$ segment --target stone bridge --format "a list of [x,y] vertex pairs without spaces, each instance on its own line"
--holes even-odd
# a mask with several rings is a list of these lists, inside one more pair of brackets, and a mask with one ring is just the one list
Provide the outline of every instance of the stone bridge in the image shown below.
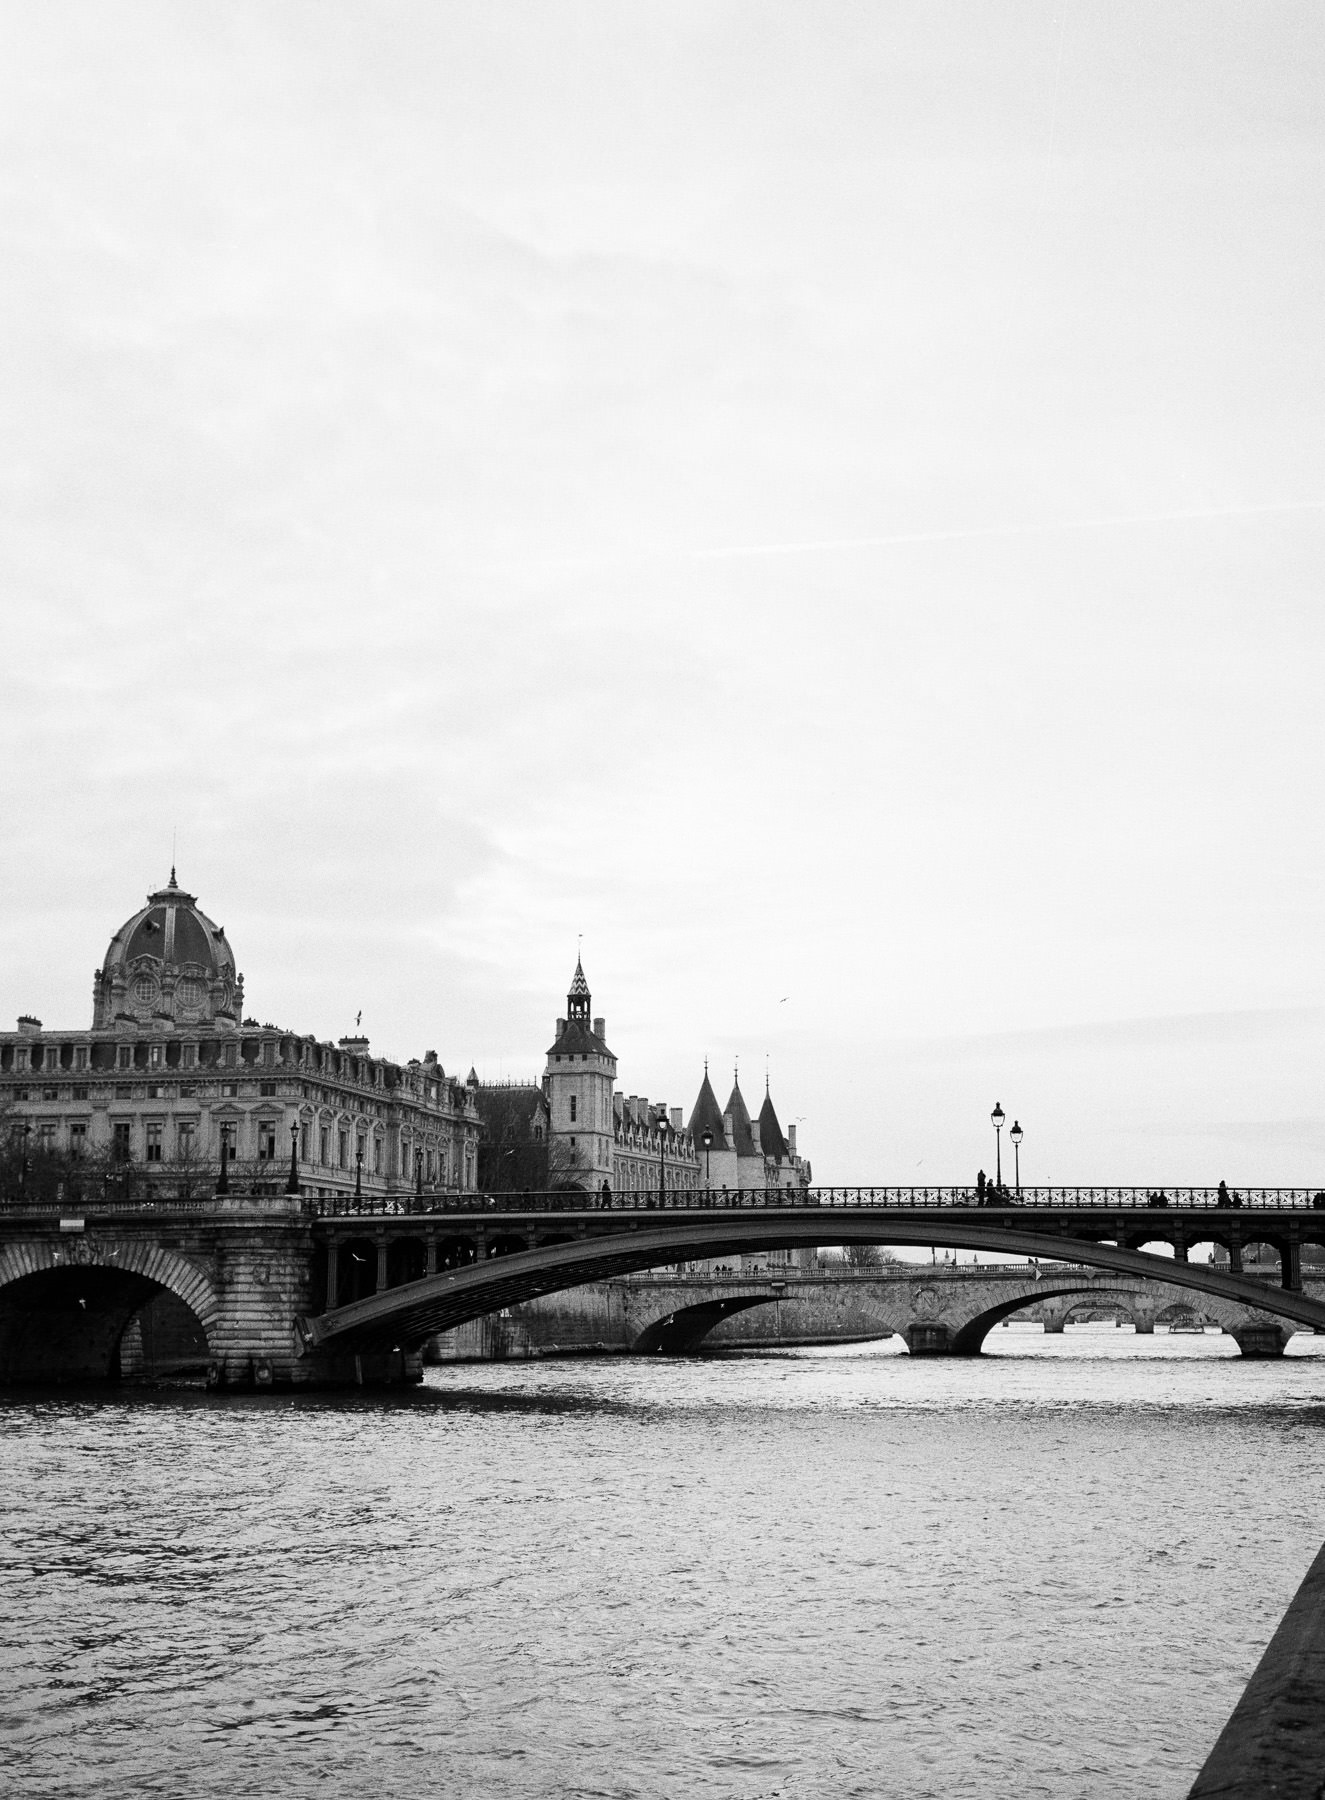
[[[1325,1298],[1302,1288],[1301,1246],[1325,1242],[1325,1196],[1279,1189],[1241,1200],[1195,1189],[1158,1207],[1134,1190],[1063,1190],[982,1204],[961,1190],[853,1189],[798,1196],[689,1194],[675,1207],[602,1208],[583,1195],[468,1197],[460,1205],[412,1195],[334,1211],[294,1194],[90,1201],[76,1216],[0,1207],[0,1381],[104,1379],[131,1372],[203,1374],[217,1384],[311,1385],[417,1379],[422,1345],[439,1332],[558,1292],[670,1265],[842,1243],[955,1248],[1079,1265],[1059,1297],[1099,1297],[1100,1275],[1129,1284],[1151,1281],[1189,1292],[1249,1350],[1280,1348],[1287,1328],[1325,1328]],[[917,1353],[973,1353],[996,1318],[1047,1296],[1028,1276],[989,1299],[960,1300],[958,1283],[910,1264],[894,1310],[877,1301],[862,1334],[895,1329]],[[669,1324],[647,1320],[637,1335],[647,1348],[683,1347],[735,1312],[753,1311],[771,1296],[751,1290],[701,1294]],[[1271,1242],[1282,1256],[1282,1285],[1272,1287],[1241,1272],[1242,1247]],[[1230,1247],[1229,1270],[1187,1261],[1188,1246],[1211,1240]],[[1174,1247],[1169,1259],[1137,1247],[1157,1239]]]
[[292,1328],[293,1317],[310,1304],[311,1226],[298,1200],[218,1195],[205,1201],[101,1209],[98,1216],[0,1215],[0,1383],[98,1381],[142,1373],[262,1386],[292,1385],[304,1375]]
[[[1195,1293],[1177,1284],[1070,1267],[1043,1268],[1038,1278],[1023,1265],[949,1267],[894,1263],[871,1270],[712,1275],[640,1274],[587,1285],[527,1302],[457,1331],[439,1345],[441,1358],[516,1358],[592,1352],[627,1354],[693,1354],[701,1347],[782,1347],[870,1341],[896,1334],[913,1354],[974,1354],[992,1328],[1013,1315],[1042,1323],[1047,1332],[1060,1332],[1075,1312],[1114,1311],[1144,1334],[1153,1333],[1156,1322],[1202,1321],[1223,1327],[1246,1356],[1280,1355],[1297,1325],[1260,1308]],[[1325,1304],[1325,1281],[1308,1283],[1303,1291]]]

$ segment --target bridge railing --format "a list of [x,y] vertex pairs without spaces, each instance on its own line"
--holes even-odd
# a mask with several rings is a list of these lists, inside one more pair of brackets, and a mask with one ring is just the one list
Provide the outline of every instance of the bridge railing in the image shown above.
[[1221,1186],[1157,1189],[1111,1186],[1023,1188],[1019,1194],[987,1187],[983,1196],[970,1187],[862,1186],[736,1190],[704,1188],[657,1192],[524,1191],[493,1194],[415,1191],[386,1196],[287,1196],[274,1181],[236,1181],[224,1196],[211,1192],[176,1193],[155,1185],[128,1194],[109,1185],[101,1191],[42,1198],[19,1191],[0,1195],[0,1214],[204,1212],[226,1201],[297,1208],[310,1218],[327,1219],[414,1216],[432,1218],[574,1213],[657,1214],[657,1223],[707,1213],[812,1209],[827,1214],[880,1210],[916,1212],[942,1209],[979,1210],[1013,1223],[1019,1213],[1049,1210],[1166,1211],[1185,1213],[1238,1209],[1273,1211],[1325,1211],[1325,1191],[1284,1187],[1226,1189]]
[[306,1200],[307,1210],[322,1218],[402,1216],[611,1212],[691,1215],[700,1212],[817,1208],[825,1211],[975,1209],[1015,1214],[1019,1210],[1063,1209],[1208,1211],[1243,1208],[1271,1210],[1325,1210],[1325,1191],[1288,1187],[1227,1189],[1221,1186],[1157,1189],[1111,1186],[1023,1188],[1019,1194],[990,1185],[981,1196],[975,1188],[913,1186],[728,1189],[699,1188],[660,1192],[606,1192],[529,1191],[492,1194],[403,1194],[394,1198],[341,1196]]

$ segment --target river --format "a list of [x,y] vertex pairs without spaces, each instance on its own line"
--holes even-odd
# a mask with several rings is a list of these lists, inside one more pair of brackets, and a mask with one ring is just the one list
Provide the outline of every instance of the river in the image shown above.
[[894,1344],[700,1360],[591,1360],[448,1367],[398,1399],[10,1394],[1,1399],[0,1787],[31,1800],[225,1797],[586,1796],[804,1800],[859,1795],[1151,1799],[1184,1794],[1324,1536],[1325,1339],[1297,1338],[1284,1360],[1244,1363],[1218,1335],[1141,1338],[1095,1325],[1055,1338],[1015,1325],[980,1360],[910,1359]]

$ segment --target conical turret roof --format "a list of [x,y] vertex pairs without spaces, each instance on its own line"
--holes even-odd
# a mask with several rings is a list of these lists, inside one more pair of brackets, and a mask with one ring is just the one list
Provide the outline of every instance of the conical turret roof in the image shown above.
[[751,1119],[739,1087],[739,1079],[736,1079],[725,1111],[731,1116],[733,1125],[734,1145],[738,1156],[752,1156],[756,1154]]
[[711,1148],[728,1149],[724,1128],[723,1116],[710,1083],[706,1065],[700,1090],[688,1123],[687,1130],[694,1144],[702,1149],[702,1134],[706,1128],[712,1131],[713,1137]]
[[780,1162],[789,1158],[789,1151],[768,1089],[758,1120],[758,1131],[760,1146],[765,1156]]

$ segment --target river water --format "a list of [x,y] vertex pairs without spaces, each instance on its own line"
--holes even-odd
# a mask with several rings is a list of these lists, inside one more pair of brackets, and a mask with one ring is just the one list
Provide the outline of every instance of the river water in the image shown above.
[[1298,1338],[1282,1362],[1241,1362],[1223,1338],[1012,1327],[978,1361],[912,1360],[890,1345],[708,1359],[451,1366],[400,1399],[11,1394],[0,1403],[0,1791],[39,1797],[424,1796],[801,1797],[1183,1796],[1325,1534],[1325,1340]]

